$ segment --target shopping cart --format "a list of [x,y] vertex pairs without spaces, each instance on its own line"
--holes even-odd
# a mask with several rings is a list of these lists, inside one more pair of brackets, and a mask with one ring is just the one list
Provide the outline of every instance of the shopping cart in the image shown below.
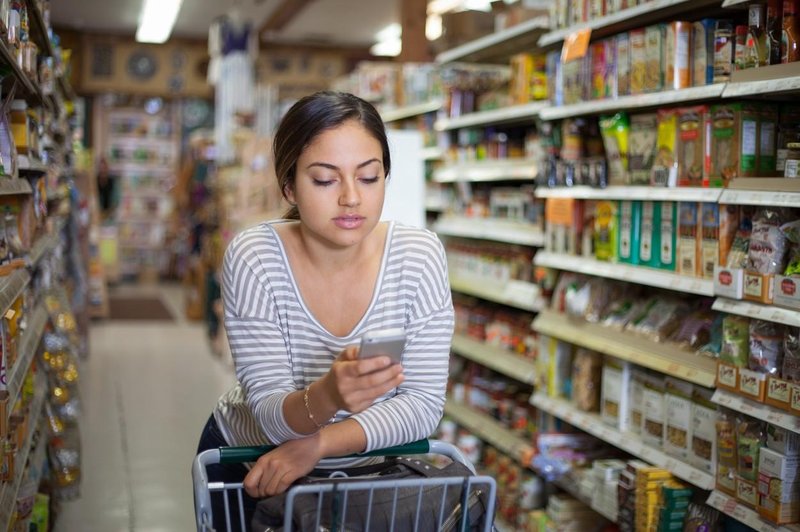
[[[399,492],[406,494],[415,489],[416,510],[413,518],[413,530],[470,530],[468,519],[472,509],[481,504],[483,510],[479,528],[471,528],[488,532],[493,530],[496,484],[491,476],[477,476],[473,465],[454,445],[436,440],[421,440],[410,444],[354,455],[364,456],[406,457],[399,460],[408,460],[409,455],[438,454],[462,464],[473,474],[469,476],[383,480],[379,477],[357,477],[346,482],[336,482],[339,473],[334,473],[328,481],[294,486],[287,492],[283,512],[283,532],[294,531],[292,516],[296,505],[308,503],[308,498],[298,499],[308,494],[314,494],[316,502],[316,525],[313,530],[345,531],[344,523],[351,531],[353,522],[347,522],[348,496],[360,491],[367,494],[369,502],[390,497],[392,501],[389,531],[393,532]],[[231,511],[236,511],[244,532],[250,525],[245,523],[241,483],[209,482],[206,469],[210,465],[220,463],[238,463],[253,462],[274,447],[259,446],[255,447],[224,447],[203,451],[195,457],[192,468],[197,529],[203,532],[214,531],[210,494],[220,492],[224,498],[225,520],[228,532],[231,532]],[[376,530],[370,505],[369,503],[360,530]],[[435,494],[436,510],[431,513],[431,498]],[[449,504],[455,493],[459,494],[455,505]],[[336,513],[322,520],[324,511]],[[328,503],[323,505],[323,497],[328,497]],[[230,500],[233,495],[235,500],[233,505]]]

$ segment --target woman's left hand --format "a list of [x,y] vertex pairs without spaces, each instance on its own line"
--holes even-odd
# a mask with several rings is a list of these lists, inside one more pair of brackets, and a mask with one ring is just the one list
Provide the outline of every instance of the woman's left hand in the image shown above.
[[312,471],[322,457],[320,448],[321,440],[319,432],[307,437],[288,441],[282,444],[275,449],[261,456],[246,476],[243,484],[246,492],[253,498],[264,498],[282,493],[288,489],[296,480]]

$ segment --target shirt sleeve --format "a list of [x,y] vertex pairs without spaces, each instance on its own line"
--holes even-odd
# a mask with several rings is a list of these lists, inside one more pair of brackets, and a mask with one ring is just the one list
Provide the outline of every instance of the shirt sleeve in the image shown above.
[[258,426],[268,440],[275,445],[303,436],[289,427],[283,414],[283,401],[294,389],[292,374],[292,367],[274,296],[266,281],[268,272],[264,271],[262,262],[258,260],[257,251],[260,245],[257,235],[245,233],[233,241],[226,251],[223,262],[223,280],[222,284],[225,326],[235,366],[236,375],[243,390],[246,402]]
[[367,451],[403,444],[429,437],[436,428],[442,416],[445,400],[450,350],[454,326],[454,312],[448,278],[445,252],[437,237],[432,235],[433,244],[409,308],[406,327],[407,341],[402,360],[405,380],[390,398],[375,404],[366,410],[352,416],[363,428],[367,437]]

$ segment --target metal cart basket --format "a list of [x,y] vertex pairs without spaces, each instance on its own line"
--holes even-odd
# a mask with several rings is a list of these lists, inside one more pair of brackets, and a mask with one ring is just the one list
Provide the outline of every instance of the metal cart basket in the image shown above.
[[[329,480],[291,487],[286,495],[283,516],[283,532],[295,530],[292,519],[295,505],[308,503],[307,493],[316,495],[316,525],[313,530],[352,530],[352,516],[346,529],[342,524],[347,522],[348,496],[354,497],[357,492],[367,496],[367,510],[359,530],[377,530],[371,509],[372,501],[389,497],[392,501],[388,530],[393,532],[399,493],[414,494],[416,509],[412,525],[398,525],[398,530],[480,530],[490,532],[493,528],[496,493],[496,483],[492,477],[475,475],[474,465],[453,445],[436,440],[421,440],[410,444],[359,454],[359,456],[407,457],[411,455],[435,454],[442,455],[462,464],[472,472],[471,476],[395,479],[384,480],[379,477],[355,477],[345,482],[334,482],[342,474],[334,473]],[[253,462],[273,447],[267,446],[254,447],[225,447],[203,451],[195,457],[192,469],[197,530],[204,532],[214,530],[212,523],[211,493],[220,492],[224,498],[225,520],[228,531],[231,532],[232,512],[238,514],[243,531],[247,531],[242,500],[242,483],[209,482],[206,467],[213,464]],[[469,513],[481,496],[484,510],[479,528],[468,524]],[[459,494],[455,505],[447,505],[449,491],[451,503],[455,492]],[[335,497],[335,503],[323,505],[323,497]],[[325,515],[328,526],[322,525],[323,513],[332,511],[337,515]],[[436,507],[431,513],[433,494]]]

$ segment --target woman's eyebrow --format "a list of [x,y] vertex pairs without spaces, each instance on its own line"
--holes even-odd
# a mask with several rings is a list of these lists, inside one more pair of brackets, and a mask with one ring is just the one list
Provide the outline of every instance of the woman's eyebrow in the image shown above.
[[[309,168],[317,166],[332,170],[339,171],[339,167],[329,163],[321,162],[312,162],[306,167]],[[372,158],[357,165],[356,169],[359,169],[369,165],[375,162],[380,163],[380,160],[376,158]]]

